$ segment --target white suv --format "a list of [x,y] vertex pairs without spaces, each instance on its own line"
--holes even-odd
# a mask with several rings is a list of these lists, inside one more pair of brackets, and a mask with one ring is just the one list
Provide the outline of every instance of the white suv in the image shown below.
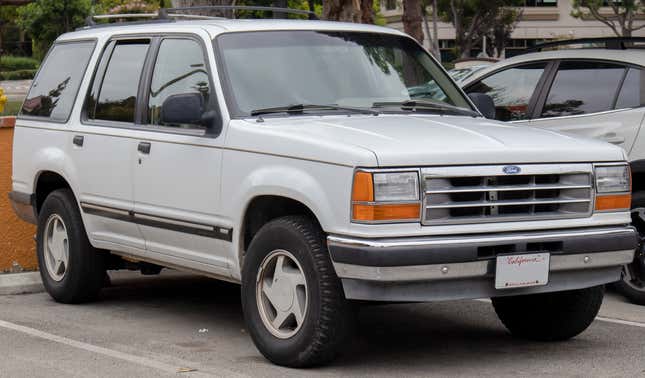
[[[259,350],[275,364],[305,366],[329,361],[343,345],[352,328],[354,300],[415,302],[492,297],[496,313],[515,336],[544,340],[566,340],[585,330],[597,314],[603,297],[602,285],[619,280],[622,265],[632,261],[638,238],[629,223],[630,177],[623,150],[602,142],[578,140],[540,129],[521,128],[485,119],[446,73],[414,40],[395,30],[365,25],[299,20],[162,20],[143,24],[94,27],[60,36],[45,59],[25,102],[15,130],[12,202],[21,218],[38,224],[37,250],[42,278],[48,292],[58,302],[75,303],[96,299],[108,270],[136,267],[149,274],[164,266],[240,283],[247,328]],[[432,98],[417,89],[423,84],[431,88]],[[412,99],[407,89],[416,88]]]

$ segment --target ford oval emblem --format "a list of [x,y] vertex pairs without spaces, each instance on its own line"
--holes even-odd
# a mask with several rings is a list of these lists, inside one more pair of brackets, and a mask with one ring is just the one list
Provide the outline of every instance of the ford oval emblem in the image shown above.
[[512,165],[508,165],[503,167],[503,172],[507,174],[517,174],[521,172],[521,168],[517,166]]

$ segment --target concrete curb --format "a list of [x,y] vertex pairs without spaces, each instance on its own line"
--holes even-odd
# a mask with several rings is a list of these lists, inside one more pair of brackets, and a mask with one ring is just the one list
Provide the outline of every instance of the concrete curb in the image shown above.
[[27,272],[25,273],[14,273],[0,274],[0,295],[9,295],[26,294],[43,292],[44,289],[39,272]]

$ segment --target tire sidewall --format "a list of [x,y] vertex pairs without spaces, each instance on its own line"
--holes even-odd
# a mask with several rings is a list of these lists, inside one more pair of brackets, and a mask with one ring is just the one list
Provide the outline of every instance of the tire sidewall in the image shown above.
[[[246,323],[259,350],[271,350],[274,356],[265,356],[271,360],[283,361],[297,358],[298,353],[305,353],[310,344],[311,338],[315,333],[315,327],[319,322],[321,314],[321,298],[319,276],[308,244],[301,234],[290,228],[277,224],[269,229],[261,229],[251,243],[244,263],[242,275],[242,304]],[[260,264],[268,254],[276,249],[282,249],[288,251],[296,258],[302,269],[306,279],[308,300],[304,323],[296,334],[286,339],[279,339],[268,330],[262,321],[257,304],[256,280]]]
[[[38,216],[37,238],[36,242],[39,271],[44,285],[48,293],[56,300],[62,302],[72,301],[70,294],[78,287],[83,284],[82,279],[88,272],[84,271],[83,261],[88,243],[83,224],[74,199],[69,190],[58,190],[53,192],[46,198]],[[45,244],[45,233],[47,221],[54,213],[62,219],[67,232],[68,242],[68,264],[64,277],[59,281],[54,280],[50,275],[45,262],[44,250]]]

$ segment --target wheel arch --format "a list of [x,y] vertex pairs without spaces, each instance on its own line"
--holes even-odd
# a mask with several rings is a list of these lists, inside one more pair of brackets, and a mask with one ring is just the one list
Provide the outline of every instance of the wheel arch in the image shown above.
[[50,170],[42,170],[37,173],[34,182],[33,204],[36,214],[38,214],[47,196],[52,192],[59,189],[69,189],[75,197],[74,192],[67,178],[62,174],[58,172]]

